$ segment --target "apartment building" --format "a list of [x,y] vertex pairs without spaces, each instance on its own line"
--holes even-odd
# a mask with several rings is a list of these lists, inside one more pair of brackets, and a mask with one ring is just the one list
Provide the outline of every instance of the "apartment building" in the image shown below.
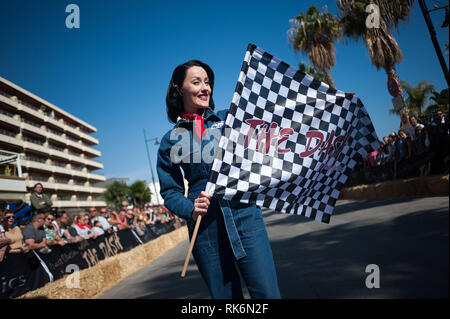
[[[101,156],[101,152],[94,147],[100,142],[91,134],[97,131],[95,127],[3,78],[0,76],[0,150],[20,154],[21,174],[25,181],[27,192],[25,199],[29,202],[29,194],[33,186],[40,181],[46,191],[50,195],[55,207],[67,209],[73,208],[100,207],[106,205],[104,201],[98,198],[105,189],[94,185],[107,179],[103,176],[95,173],[95,170],[102,169],[104,165],[99,161],[93,159]],[[7,174],[11,175],[12,170],[9,166]],[[0,175],[5,175],[4,171]]]

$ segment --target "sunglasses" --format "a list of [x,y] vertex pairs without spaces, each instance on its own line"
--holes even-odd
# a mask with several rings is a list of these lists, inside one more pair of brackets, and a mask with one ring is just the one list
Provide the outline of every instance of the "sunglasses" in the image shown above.
[[46,218],[46,220],[53,221],[55,219],[51,218]]
[[5,219],[14,219],[14,216],[10,215],[11,216],[5,216]]

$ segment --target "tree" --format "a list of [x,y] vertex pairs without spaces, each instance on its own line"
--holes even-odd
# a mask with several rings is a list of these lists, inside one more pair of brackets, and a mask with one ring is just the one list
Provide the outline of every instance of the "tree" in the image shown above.
[[442,90],[439,93],[435,91],[432,92],[433,97],[432,95],[430,98],[434,103],[429,105],[424,112],[425,114],[430,115],[431,115],[439,110],[446,112],[449,110],[449,88]]
[[[356,40],[363,39],[369,53],[370,59],[377,69],[383,68],[387,74],[389,78],[395,78],[398,82],[398,77],[395,66],[403,60],[403,54],[396,40],[393,36],[391,32],[394,27],[398,30],[399,21],[408,20],[414,0],[362,0],[358,1],[352,0],[338,0],[337,5],[342,14],[341,23],[343,33],[345,37],[351,38]],[[369,4],[376,4],[379,9],[379,27],[366,27],[366,21],[368,14],[365,10]],[[401,97],[404,98],[402,90],[400,90]]]
[[141,208],[145,205],[143,204],[150,202],[151,198],[151,193],[147,185],[144,180],[138,180],[133,183],[133,184],[129,186],[129,197],[130,199],[133,203],[135,207],[139,207]]
[[323,71],[313,66],[302,61],[299,65],[299,70],[304,73],[308,74],[312,76],[318,80],[325,83],[329,84],[327,81],[325,74]]
[[126,201],[128,198],[129,190],[128,186],[124,183],[121,183],[117,181],[114,181],[111,185],[107,186],[105,191],[102,194],[103,197],[108,205],[114,205],[115,208],[121,207],[122,201]]
[[[406,94],[406,100],[408,107],[409,111],[416,113],[420,115],[428,102],[428,98],[432,93],[434,89],[433,85],[424,80],[420,81],[416,87],[413,86],[407,82],[401,81],[400,85]],[[394,110],[395,109],[390,109],[389,112],[395,114],[399,114],[399,112]]]
[[309,60],[318,68],[324,72],[326,81],[331,87],[335,88],[335,84],[332,76],[331,69],[336,64],[335,51],[335,46],[334,42],[341,37],[339,19],[330,13],[323,13],[319,12],[316,6],[311,6],[306,13],[300,13],[295,19],[291,20],[291,27],[288,32],[289,40],[295,52],[306,52]]

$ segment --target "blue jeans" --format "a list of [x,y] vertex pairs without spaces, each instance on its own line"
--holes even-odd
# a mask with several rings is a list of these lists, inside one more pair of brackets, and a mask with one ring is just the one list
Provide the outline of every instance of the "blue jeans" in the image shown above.
[[[193,255],[200,272],[208,287],[212,298],[223,298],[243,299],[242,287],[240,281],[239,270],[249,291],[251,298],[256,298],[260,299],[265,298],[277,299],[281,298],[278,286],[276,273],[271,248],[266,229],[262,228],[248,233],[240,234],[240,238],[246,254],[246,256],[237,260],[234,256],[228,237],[223,218],[220,209],[209,209],[207,214],[208,220],[208,227],[202,231],[207,231],[208,245],[204,239],[201,246],[193,250]],[[207,221],[202,219],[202,223]]]

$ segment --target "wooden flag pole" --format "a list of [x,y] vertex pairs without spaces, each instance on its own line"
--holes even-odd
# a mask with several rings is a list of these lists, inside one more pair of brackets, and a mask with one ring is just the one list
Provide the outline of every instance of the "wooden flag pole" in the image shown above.
[[196,238],[198,230],[202,217],[202,215],[198,215],[196,223],[191,240],[190,245],[185,261],[183,269],[181,275],[181,277],[185,277],[186,270],[188,265],[189,261],[192,251]]

